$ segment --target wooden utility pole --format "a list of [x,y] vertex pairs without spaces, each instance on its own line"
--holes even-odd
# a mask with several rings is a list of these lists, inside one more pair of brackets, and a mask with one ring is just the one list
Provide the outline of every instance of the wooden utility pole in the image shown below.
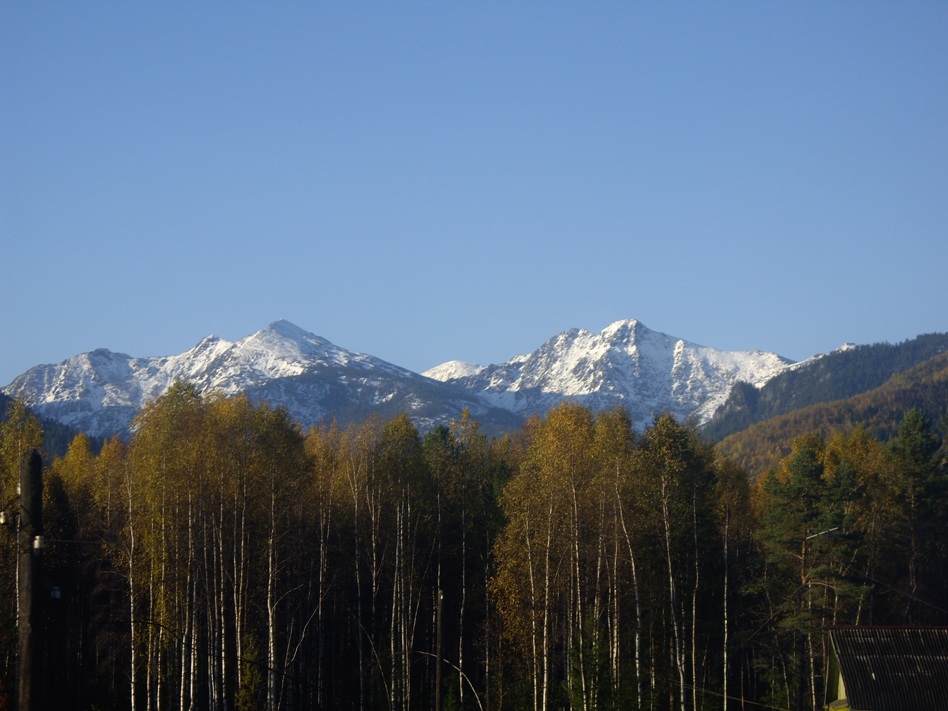
[[20,463],[20,511],[18,537],[18,628],[19,644],[18,667],[18,707],[20,711],[29,711],[39,706],[33,692],[39,688],[36,677],[39,670],[39,635],[34,635],[38,622],[41,618],[40,598],[38,594],[43,530],[42,511],[42,460],[38,451],[34,449],[22,456]]

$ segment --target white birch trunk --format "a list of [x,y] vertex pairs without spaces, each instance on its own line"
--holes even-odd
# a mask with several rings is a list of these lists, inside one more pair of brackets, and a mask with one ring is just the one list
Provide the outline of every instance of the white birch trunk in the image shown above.
[[131,711],[138,711],[137,691],[138,639],[136,628],[137,619],[135,606],[136,596],[134,566],[136,549],[135,527],[133,507],[133,499],[130,474],[126,471],[126,485],[128,509],[129,547],[128,572],[129,605],[130,623],[130,705]]
[[664,471],[661,475],[661,498],[665,545],[665,555],[667,567],[670,610],[673,632],[673,660],[677,671],[679,683],[679,703],[681,710],[685,711],[687,692],[686,686],[687,682],[685,664],[683,658],[683,654],[677,593],[673,568],[670,513],[668,507],[668,497],[666,476]]
[[572,567],[573,587],[575,618],[574,623],[570,626],[571,634],[575,633],[577,654],[580,682],[580,689],[583,710],[588,711],[588,689],[586,675],[584,640],[584,629],[585,625],[582,593],[581,566],[579,542],[580,530],[577,489],[574,474],[570,472],[572,503],[572,551],[573,563]]
[[269,711],[276,711],[278,704],[277,700],[278,686],[276,663],[276,617],[275,582],[277,570],[276,562],[275,497],[274,482],[271,481],[270,524],[270,530],[268,536],[268,571],[267,594],[267,679],[267,707]]
[[641,595],[638,583],[635,552],[632,540],[624,512],[624,508],[619,488],[619,472],[617,463],[616,482],[616,499],[621,527],[628,552],[635,604],[636,625],[635,630],[634,651],[636,682],[636,707],[641,708],[644,696],[644,679],[642,667],[643,624],[642,615]]
[[541,706],[542,711],[546,711],[548,707],[548,695],[550,683],[551,666],[550,661],[550,629],[551,623],[550,616],[551,596],[550,563],[552,544],[553,520],[553,501],[551,497],[547,525],[547,535],[544,562],[544,599],[543,610],[542,643],[541,647],[543,668],[542,673],[542,683]]
[[527,566],[530,595],[531,648],[532,686],[533,706],[535,711],[539,711],[539,697],[540,679],[537,618],[536,612],[537,606],[537,593],[529,517],[525,522],[526,527],[525,538],[525,545],[527,556]]

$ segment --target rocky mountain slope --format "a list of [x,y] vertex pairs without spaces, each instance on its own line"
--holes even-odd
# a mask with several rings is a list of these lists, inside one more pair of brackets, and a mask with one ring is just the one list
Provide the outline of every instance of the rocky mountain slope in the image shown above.
[[371,356],[345,350],[286,321],[277,321],[259,332],[233,343],[211,336],[177,356],[136,358],[102,349],[78,355],[59,364],[35,366],[3,389],[7,395],[20,397],[39,414],[98,436],[128,432],[135,414],[146,403],[159,397],[177,380],[193,383],[201,393],[219,392],[228,395],[246,393],[251,399],[285,407],[305,427],[335,418],[342,423],[364,419],[373,414],[385,418],[405,410],[421,428],[460,417],[464,407],[489,427],[514,427],[520,420],[506,411],[495,409],[463,390],[424,377]]
[[542,412],[563,399],[570,399],[597,409],[621,405],[629,410],[637,426],[645,426],[656,412],[668,411],[681,420],[706,421],[726,399],[732,387],[742,381],[758,387],[789,367],[792,361],[761,351],[723,351],[703,346],[648,329],[636,319],[614,322],[597,335],[582,329],[571,330],[553,337],[532,354],[516,357],[502,364],[483,367],[456,362],[447,363],[425,372],[428,377],[463,387],[493,405],[521,415]]
[[759,386],[791,366],[785,358],[759,351],[720,351],[650,330],[636,320],[615,322],[598,334],[577,328],[555,336],[530,355],[519,356],[499,365],[479,366],[452,361],[420,375],[374,357],[345,350],[286,321],[278,321],[257,333],[232,343],[210,335],[184,354],[140,359],[102,349],[78,355],[59,364],[36,366],[14,380],[3,392],[21,398],[40,415],[77,428],[95,437],[128,432],[139,409],[165,392],[177,379],[194,384],[199,392],[246,393],[251,399],[285,407],[304,427],[335,419],[342,423],[364,420],[373,415],[385,418],[404,410],[423,429],[458,418],[466,407],[487,431],[498,432],[517,427],[524,417],[569,399],[597,409],[619,405],[627,407],[639,427],[644,427],[656,412],[668,411],[680,419],[708,420],[738,381]]

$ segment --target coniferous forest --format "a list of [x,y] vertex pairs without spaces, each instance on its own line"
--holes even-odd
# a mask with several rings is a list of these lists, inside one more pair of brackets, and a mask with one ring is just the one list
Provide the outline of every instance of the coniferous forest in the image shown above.
[[[503,438],[488,439],[470,416],[421,434],[407,417],[302,431],[284,411],[239,398],[204,396],[180,383],[139,414],[132,437],[96,446],[80,434],[62,457],[47,459],[43,479],[45,537],[40,584],[44,592],[38,668],[41,708],[152,711],[171,709],[650,709],[820,709],[828,653],[825,629],[832,624],[947,625],[948,617],[948,491],[944,424],[908,409],[890,440],[882,441],[859,426],[796,437],[787,454],[754,481],[691,428],[665,415],[641,427],[620,410],[594,412],[574,404],[561,405]],[[0,531],[0,708],[14,708],[17,656],[16,536],[8,528]],[[42,443],[41,424],[16,402],[0,430],[0,502],[13,513],[21,456]]]

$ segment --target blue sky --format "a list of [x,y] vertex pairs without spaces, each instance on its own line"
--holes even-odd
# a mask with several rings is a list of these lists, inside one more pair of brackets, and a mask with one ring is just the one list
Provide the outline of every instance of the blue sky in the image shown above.
[[597,331],[617,319],[636,318],[653,329],[720,349],[764,349],[798,360],[848,342],[896,341],[948,328],[948,10],[946,2],[567,2],[1,3],[0,11],[0,385],[32,366],[101,347],[138,356],[178,354],[211,333],[233,341],[283,317],[340,345],[420,371],[449,359],[499,363],[573,326]]

